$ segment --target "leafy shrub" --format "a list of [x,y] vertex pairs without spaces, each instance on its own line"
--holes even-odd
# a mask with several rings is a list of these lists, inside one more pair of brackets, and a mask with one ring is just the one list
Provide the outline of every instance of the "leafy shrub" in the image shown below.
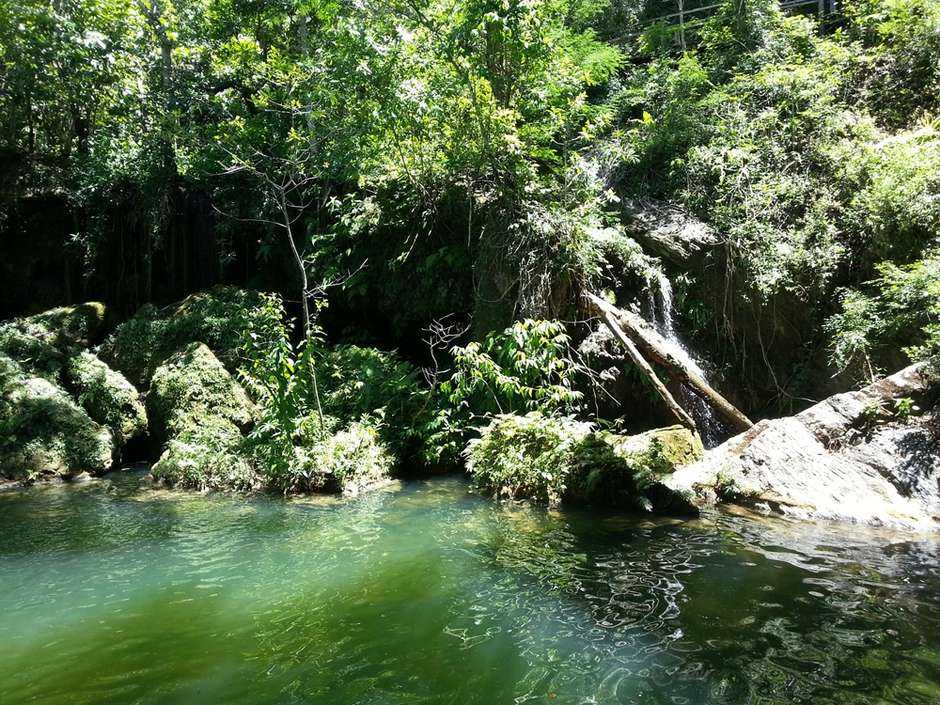
[[573,388],[573,376],[576,366],[568,355],[569,338],[560,322],[526,320],[515,323],[500,334],[489,334],[482,343],[471,343],[465,347],[456,347],[452,350],[455,366],[451,379],[442,384],[442,390],[456,408],[468,410],[472,416],[533,411],[548,413],[562,413],[574,411],[582,395]]
[[294,458],[285,474],[271,478],[271,484],[278,489],[287,492],[329,491],[355,494],[371,485],[388,478],[395,463],[394,457],[385,447],[375,426],[364,421],[352,423],[341,431],[324,437],[310,445],[294,446]]
[[436,412],[422,428],[430,460],[454,461],[473,431],[489,421],[494,415],[534,411],[548,415],[562,415],[574,413],[583,394],[575,388],[575,374],[578,368],[569,355],[569,338],[560,322],[526,320],[515,323],[501,333],[488,335],[482,343],[474,342],[464,347],[453,347],[454,368],[451,376],[439,385],[435,401]]
[[940,252],[933,250],[924,259],[906,266],[884,263],[877,268],[880,276],[863,289],[852,289],[844,292],[841,311],[827,320],[826,329],[831,336],[830,349],[835,364],[842,370],[856,368],[872,378],[885,360],[893,363],[894,351],[902,350],[913,360],[940,360]]
[[566,417],[551,417],[535,411],[522,416],[507,414],[497,415],[481,432],[481,437],[470,441],[465,451],[468,470],[480,488],[500,498],[515,499],[530,499],[553,506],[559,505],[568,485],[577,447],[591,431],[591,425]]
[[430,419],[430,393],[418,369],[409,363],[400,359],[396,353],[350,345],[341,345],[325,351],[316,364],[323,387],[323,406],[327,413],[345,421],[355,421],[364,417],[370,417],[381,421],[381,435],[390,448],[400,454],[408,454],[410,448],[422,441],[420,430]]

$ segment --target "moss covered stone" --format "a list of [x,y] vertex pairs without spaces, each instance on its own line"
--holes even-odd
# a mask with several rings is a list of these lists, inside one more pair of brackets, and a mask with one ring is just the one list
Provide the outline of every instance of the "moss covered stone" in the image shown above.
[[13,360],[0,355],[0,476],[8,479],[30,481],[51,477],[70,477],[82,472],[101,474],[111,467],[114,448],[111,431],[97,423],[59,387],[44,378],[32,376]]
[[122,446],[147,432],[147,415],[137,390],[124,376],[112,369],[92,353],[84,351],[69,358],[64,372],[65,381],[79,402],[93,420],[108,427],[111,431],[118,446]]
[[199,427],[209,419],[224,419],[238,428],[248,427],[254,418],[254,407],[243,389],[209,348],[203,343],[192,343],[171,356],[154,373],[147,398],[147,408],[151,423],[151,432],[159,442],[165,441]]
[[249,311],[262,303],[261,295],[256,292],[229,287],[216,287],[209,291],[193,294],[177,304],[161,308],[146,304],[133,318],[122,324],[104,341],[99,350],[100,356],[113,367],[123,373],[136,385],[145,387],[158,366],[173,354],[193,342],[204,342],[230,370],[235,370],[237,351],[244,340]]
[[524,415],[499,415],[481,431],[481,437],[470,442],[465,452],[467,468],[480,488],[501,498],[516,499],[529,499],[552,506],[560,504],[570,481],[578,447],[591,432],[591,425],[563,417],[550,417],[537,412]]
[[568,501],[680,514],[696,513],[689,497],[666,488],[662,481],[678,467],[692,463],[701,458],[704,452],[701,441],[697,435],[679,425],[630,436],[601,431],[592,433],[583,440],[576,450],[571,479],[565,497]]
[[251,424],[254,416],[254,407],[242,388],[208,347],[201,343],[193,343],[169,357],[154,373],[147,399],[147,406],[152,436],[166,448],[152,470],[154,478],[169,484],[199,489],[223,489],[248,490],[260,488],[264,484],[243,453],[244,440],[242,431]]
[[625,436],[594,430],[589,424],[562,417],[549,417],[535,412],[523,416],[499,415],[483,430],[480,438],[470,443],[465,453],[469,470],[480,488],[499,497],[529,499],[553,506],[563,503],[587,503],[667,513],[686,513],[695,511],[686,498],[665,488],[661,480],[675,468],[700,458],[703,452],[701,442],[695,434],[679,427],[660,429],[633,436]]

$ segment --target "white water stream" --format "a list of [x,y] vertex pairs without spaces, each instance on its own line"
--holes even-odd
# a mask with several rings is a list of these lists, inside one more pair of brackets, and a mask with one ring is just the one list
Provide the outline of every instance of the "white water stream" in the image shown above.
[[[688,349],[677,333],[674,321],[673,289],[670,280],[661,272],[656,279],[650,283],[647,289],[648,299],[648,320],[662,339],[665,347],[674,357],[707,381],[709,377],[699,361]],[[697,394],[686,386],[682,385],[676,399],[694,419],[701,435],[704,445],[708,448],[718,445],[726,434],[726,430],[710,405]]]

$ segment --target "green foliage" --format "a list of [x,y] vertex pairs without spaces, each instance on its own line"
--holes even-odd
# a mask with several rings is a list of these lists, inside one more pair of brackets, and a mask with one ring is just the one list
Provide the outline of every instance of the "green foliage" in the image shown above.
[[318,491],[339,492],[354,494],[388,478],[395,464],[395,458],[382,442],[378,429],[365,420],[349,424],[345,429],[324,437],[309,445],[294,447],[294,457],[286,472],[272,479],[273,486],[286,493]]
[[554,321],[518,321],[499,334],[490,334],[483,341],[451,349],[454,365],[450,376],[440,384],[435,396],[435,413],[421,428],[428,460],[454,462],[474,430],[486,423],[496,414],[522,413],[528,411],[552,415],[570,414],[577,410],[582,395],[574,386],[577,366],[570,357],[569,339],[562,324]]
[[512,499],[530,499],[550,505],[558,505],[567,488],[577,446],[591,432],[591,425],[566,417],[553,417],[534,411],[522,416],[506,414],[497,416],[481,431],[481,437],[470,442],[465,451],[468,470],[480,488],[501,498]]
[[867,50],[859,53],[855,79],[859,85],[859,99],[869,105],[890,126],[899,127],[907,125],[923,116],[935,114],[940,105],[940,71],[936,58],[940,52],[940,7],[932,0],[854,0],[846,4],[846,12],[851,20],[847,34],[862,44]]
[[[387,431],[398,452],[417,420],[415,403],[419,401],[416,374],[413,368],[389,353],[351,346],[330,349],[324,348],[316,322],[312,321],[312,336],[295,347],[291,342],[280,297],[262,294],[260,305],[248,312],[243,322],[247,335],[240,351],[242,363],[238,376],[259,403],[258,421],[245,440],[243,450],[257,468],[268,488],[285,493],[320,491],[350,493],[386,478],[397,460],[380,437]],[[392,421],[388,426],[377,421],[386,417]]]
[[842,310],[827,321],[826,330],[831,336],[831,349],[834,360],[841,370],[860,366],[871,376],[881,367],[881,361],[894,362],[892,354],[901,349],[912,359],[936,362],[940,357],[940,253],[933,249],[924,259],[905,266],[898,266],[889,262],[878,265],[879,277],[868,284],[864,290],[848,290],[843,295]]
[[[678,57],[671,47],[649,47],[650,60],[627,71],[621,88],[610,98],[617,115],[605,140],[626,148],[617,173],[623,191],[679,202],[721,234],[723,248],[710,271],[690,273],[681,293],[693,300],[679,302],[700,337],[697,344],[712,347],[712,357],[728,359],[742,385],[756,391],[764,383],[779,400],[806,394],[807,370],[817,366],[824,320],[833,312],[839,287],[855,288],[873,277],[873,265],[884,260],[903,268],[935,246],[940,188],[936,125],[938,9],[930,0],[860,0],[846,4],[846,26],[823,35],[809,18],[783,15],[774,2],[726,2],[688,39],[689,49]],[[876,330],[881,325],[864,298],[847,298],[836,361],[841,368],[867,345],[894,344]]]
[[421,428],[431,420],[430,392],[418,369],[398,357],[395,353],[349,345],[342,345],[327,349],[316,364],[323,388],[323,405],[326,413],[341,419],[354,421],[365,418],[381,420],[380,434],[391,449],[401,456],[406,455],[422,443]]
[[575,411],[582,394],[573,388],[573,374],[577,365],[570,359],[569,338],[562,324],[555,321],[524,320],[514,324],[501,333],[488,335],[482,343],[453,348],[454,370],[450,379],[441,385],[442,391],[456,408],[468,412],[472,417],[498,413],[514,413],[526,411],[539,411],[550,414],[563,414]]

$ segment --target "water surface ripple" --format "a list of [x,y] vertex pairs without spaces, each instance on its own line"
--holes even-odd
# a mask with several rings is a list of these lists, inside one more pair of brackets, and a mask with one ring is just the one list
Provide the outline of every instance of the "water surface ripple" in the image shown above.
[[935,540],[834,526],[755,520],[721,514],[692,522],[650,521],[629,517],[499,506],[471,494],[461,480],[443,479],[377,492],[352,500],[285,501],[153,492],[126,476],[87,485],[0,495],[0,704],[73,705],[196,703],[340,705],[586,703],[935,705],[940,702],[940,558]]

